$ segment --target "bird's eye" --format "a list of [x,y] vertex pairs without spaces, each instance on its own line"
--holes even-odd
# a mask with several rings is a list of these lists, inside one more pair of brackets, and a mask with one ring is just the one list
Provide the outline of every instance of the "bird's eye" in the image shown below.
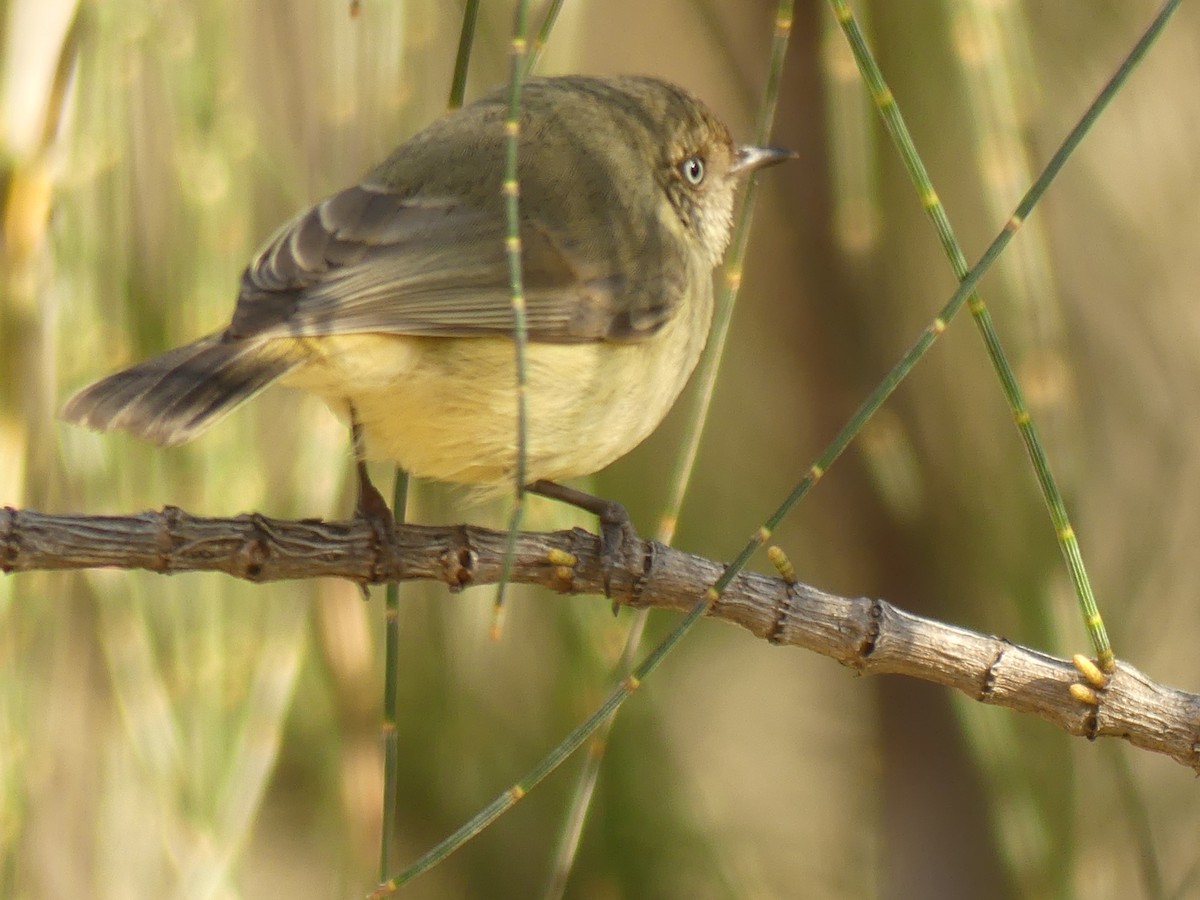
[[679,167],[681,173],[688,183],[694,186],[699,186],[705,177],[705,164],[703,158],[699,156],[691,156],[682,162]]

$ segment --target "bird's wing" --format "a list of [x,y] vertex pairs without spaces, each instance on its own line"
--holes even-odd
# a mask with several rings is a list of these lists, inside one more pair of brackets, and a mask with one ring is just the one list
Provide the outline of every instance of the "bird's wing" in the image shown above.
[[[444,336],[511,334],[514,325],[503,225],[495,211],[488,213],[458,199],[402,198],[380,186],[357,185],[326,199],[281,228],[243,274],[240,296],[228,333],[232,337],[374,333]],[[521,230],[524,289],[529,339],[543,342],[638,341],[656,332],[682,298],[687,277],[684,253],[663,253],[654,278],[640,280],[623,270],[615,254],[562,246],[530,217],[522,216]]]

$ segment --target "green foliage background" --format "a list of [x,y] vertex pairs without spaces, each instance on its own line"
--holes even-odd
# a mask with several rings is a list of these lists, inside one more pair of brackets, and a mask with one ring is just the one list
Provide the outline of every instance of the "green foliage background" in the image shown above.
[[[48,86],[74,6],[69,0],[1,2],[0,150],[4,181],[0,329],[0,503],[49,511],[117,513],[174,504],[200,514],[343,515],[349,510],[347,436],[315,400],[273,391],[188,447],[164,450],[59,425],[53,414],[71,390],[109,370],[220,326],[230,310],[242,266],[280,220],[355,178],[446,105],[460,13],[458,3],[363,1],[355,18],[347,2],[84,2],[64,114],[47,136]],[[831,662],[714,624],[703,626],[628,706],[616,726],[571,897],[923,896],[1187,896],[1197,891],[1197,784],[1184,768],[1116,745],[1091,745],[923,684],[860,680]],[[358,895],[373,885],[380,804],[381,601],[343,583],[244,585],[219,576],[95,572],[0,579],[0,896],[324,897]],[[1199,359],[1200,63],[1195,9],[1185,7],[983,287],[1064,487],[1117,654],[1165,682],[1195,690],[1200,474]],[[728,559],[953,290],[953,279],[822,4],[799,4],[776,133],[802,160],[767,174],[729,356],[677,544]],[[960,321],[778,537],[805,580],[842,593],[871,595],[1063,655],[1086,647],[1047,516],[978,338]],[[876,2],[856,5],[968,254],[979,252],[1153,12],[1153,3]],[[604,600],[516,592],[502,642],[489,642],[491,591],[406,587],[402,602],[399,860],[413,859],[525,770],[598,702],[625,631]],[[645,72],[673,78],[708,99],[739,135],[748,135],[763,77],[773,3],[569,1],[541,71]],[[483,836],[411,887],[410,897],[531,896],[540,886],[571,782],[569,765]],[[681,423],[679,417],[595,482],[651,532]],[[509,4],[485,4],[467,97],[505,78]],[[463,506],[455,492],[420,485],[415,519],[501,523],[505,510]],[[561,510],[541,508],[529,527],[561,526]]]

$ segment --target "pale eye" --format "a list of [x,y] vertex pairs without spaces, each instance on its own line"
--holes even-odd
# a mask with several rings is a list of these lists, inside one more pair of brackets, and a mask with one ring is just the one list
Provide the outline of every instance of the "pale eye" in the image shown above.
[[699,186],[705,177],[705,164],[703,158],[699,156],[691,156],[682,162],[679,167],[680,172],[688,183],[694,186]]

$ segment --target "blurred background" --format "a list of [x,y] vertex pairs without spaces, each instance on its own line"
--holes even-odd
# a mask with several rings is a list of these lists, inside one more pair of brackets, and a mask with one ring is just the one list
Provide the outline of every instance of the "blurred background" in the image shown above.
[[[363,173],[446,106],[461,15],[460,2],[329,2],[8,0],[0,4],[0,368],[0,503],[51,512],[122,513],[174,504],[200,515],[346,516],[351,505],[347,435],[316,400],[273,390],[188,446],[168,450],[60,425],[54,413],[72,390],[112,370],[223,325],[243,266],[280,221]],[[824,657],[767,644],[722,623],[703,623],[625,708],[616,725],[568,897],[1182,897],[1200,893],[1197,782],[1184,767],[1113,742],[1085,743],[1039,723],[903,678],[864,680]],[[382,594],[335,581],[251,586],[222,576],[103,572],[6,575],[0,584],[0,889],[2,897],[337,897],[361,895],[375,883],[381,792]],[[1197,691],[1200,489],[1200,252],[1200,12],[1185,6],[982,286],[1060,478],[1117,654],[1165,683]],[[774,139],[799,151],[800,161],[766,173],[725,366],[676,545],[728,560],[950,295],[955,281],[823,3],[798,3]],[[867,595],[1064,656],[1088,648],[1050,523],[980,339],[962,318],[777,536],[805,581],[848,595]],[[521,775],[600,701],[629,622],[602,598],[515,591],[502,641],[489,641],[492,591],[409,585],[402,591],[400,762],[396,859],[407,864]],[[854,3],[969,258],[974,260],[1155,11],[1151,2],[967,2]],[[775,6],[768,2],[578,0],[567,3],[539,71],[665,75],[703,96],[746,139],[764,83]],[[580,761],[574,759],[488,831],[405,891],[411,897],[537,896]],[[662,429],[590,487],[627,504],[644,534],[653,533],[686,412],[683,402]],[[483,4],[467,98],[506,79],[511,3]],[[501,524],[507,508],[465,507],[454,490],[416,486],[414,519]],[[538,507],[529,527],[566,525],[562,510]],[[674,617],[652,613],[648,637],[664,635]]]

